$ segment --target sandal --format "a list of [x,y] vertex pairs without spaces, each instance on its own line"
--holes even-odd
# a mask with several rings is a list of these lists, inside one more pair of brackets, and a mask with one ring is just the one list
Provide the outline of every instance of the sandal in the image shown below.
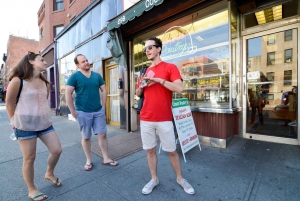
[[33,196],[28,195],[28,198],[33,200],[34,201],[40,201],[45,200],[49,197],[44,194],[40,192],[37,192],[37,194]]
[[93,166],[92,163],[88,164],[86,163],[84,167],[85,172],[86,171],[88,171],[92,170]]
[[56,179],[52,180],[51,178],[46,178],[45,176],[45,180],[47,180],[51,181],[52,185],[58,187],[62,185],[62,182],[57,176]]

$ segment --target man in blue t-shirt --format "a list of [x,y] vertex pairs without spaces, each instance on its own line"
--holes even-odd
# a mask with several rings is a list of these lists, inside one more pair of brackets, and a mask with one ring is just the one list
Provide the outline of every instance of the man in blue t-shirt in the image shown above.
[[[72,115],[77,121],[79,125],[82,138],[82,146],[87,159],[84,168],[84,170],[88,171],[92,169],[91,147],[91,143],[92,129],[94,134],[98,136],[98,143],[102,152],[103,156],[103,165],[116,166],[118,165],[118,162],[111,159],[108,155],[108,143],[106,135],[106,122],[105,109],[107,93],[104,81],[100,74],[90,71],[90,65],[86,57],[82,54],[78,54],[74,59],[74,61],[79,70],[71,75],[67,82],[66,91],[66,101]],[[99,89],[101,90],[102,96],[102,100],[103,108],[100,102],[100,94]],[[75,108],[72,95],[75,89]]]

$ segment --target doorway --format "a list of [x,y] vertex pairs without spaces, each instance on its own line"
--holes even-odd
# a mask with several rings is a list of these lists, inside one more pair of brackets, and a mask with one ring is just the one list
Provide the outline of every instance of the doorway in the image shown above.
[[120,96],[118,87],[119,71],[117,63],[112,59],[105,61],[105,80],[107,91],[106,113],[107,123],[111,125],[120,126]]
[[297,121],[298,107],[298,34],[299,28],[297,24],[270,30],[250,35],[244,37],[244,61],[243,70],[245,87],[244,108],[243,106],[244,119],[245,137],[262,140],[290,144],[299,144],[298,119]]

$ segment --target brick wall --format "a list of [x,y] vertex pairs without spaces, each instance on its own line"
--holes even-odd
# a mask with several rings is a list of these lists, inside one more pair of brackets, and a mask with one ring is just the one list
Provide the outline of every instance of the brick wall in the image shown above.
[[8,40],[7,47],[7,59],[5,63],[5,68],[7,73],[3,78],[3,80],[7,81],[7,77],[10,70],[11,69],[15,67],[18,63],[28,52],[29,51],[37,53],[39,52],[39,42],[32,39],[29,39],[10,35]]
[[70,20],[76,16],[89,5],[92,1],[93,0],[74,0],[70,5],[70,0],[64,0],[64,9],[56,11],[53,11],[54,5],[54,0],[44,0],[38,12],[38,23],[39,29],[40,31],[42,27],[43,29],[43,36],[40,40],[39,48],[42,50],[46,48],[49,44],[53,42],[54,38],[54,26],[58,26],[61,25],[65,26],[70,23]]

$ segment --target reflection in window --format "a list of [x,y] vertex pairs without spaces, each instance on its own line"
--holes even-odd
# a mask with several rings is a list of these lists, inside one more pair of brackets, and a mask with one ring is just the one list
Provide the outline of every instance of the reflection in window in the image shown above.
[[62,10],[64,8],[64,4],[63,6],[64,3],[63,0],[53,0],[54,2],[54,11],[58,10]]
[[251,61],[249,60],[248,59],[247,68],[250,68],[251,66]]
[[284,85],[291,85],[292,83],[292,70],[288,70],[284,71]]
[[274,65],[275,63],[275,52],[271,52],[267,53],[267,65]]
[[268,72],[267,71],[266,76],[269,82],[270,81],[274,82],[274,80],[275,72]]
[[270,100],[274,100],[274,94],[268,94],[268,95],[267,99]]
[[[233,68],[229,58],[230,53],[229,44],[229,31],[228,26],[229,20],[227,7],[213,15],[203,16],[203,11],[193,13],[173,23],[173,26],[167,25],[161,27],[159,31],[157,30],[150,32],[133,39],[133,51],[135,78],[138,77],[140,69],[145,65],[149,66],[150,62],[142,50],[145,44],[145,40],[150,36],[153,35],[161,39],[163,43],[163,48],[161,56],[162,60],[176,65],[181,73],[184,89],[181,94],[174,93],[172,98],[188,98],[191,106],[207,108],[230,108],[230,80],[233,76],[230,75],[230,69]],[[232,27],[233,31],[237,27]]]
[[286,30],[285,33],[285,41],[288,41],[292,40],[292,30]]
[[285,50],[285,63],[289,63],[292,62],[292,49],[289,49]]
[[268,45],[275,44],[275,35],[273,34],[274,35],[270,35],[269,34],[267,43]]

